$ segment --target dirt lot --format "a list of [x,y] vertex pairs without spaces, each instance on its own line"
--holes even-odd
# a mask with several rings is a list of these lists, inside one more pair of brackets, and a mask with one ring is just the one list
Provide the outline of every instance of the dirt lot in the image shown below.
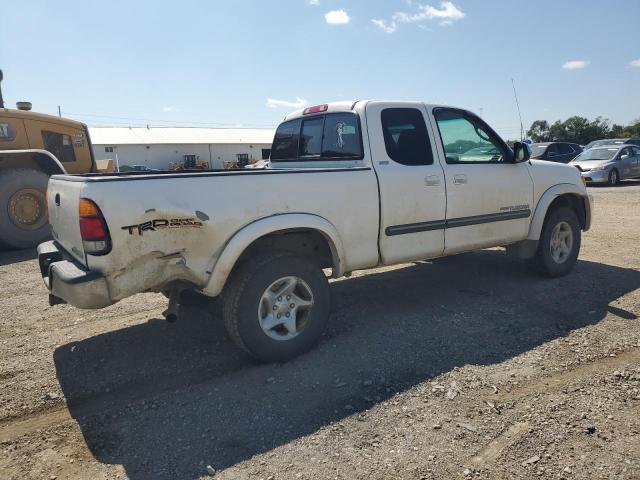
[[32,251],[0,252],[0,477],[9,479],[116,478],[190,479],[210,476],[208,469],[219,479],[371,479],[539,478],[548,479],[640,479],[640,182],[627,182],[619,188],[591,188],[596,200],[594,228],[583,237],[583,249],[574,272],[566,278],[550,280],[538,278],[497,250],[366,272],[332,284],[333,312],[328,333],[314,351],[286,365],[257,365],[234,348],[226,337],[220,321],[197,308],[190,308],[185,319],[172,325],[161,320],[165,297],[147,293],[100,311],[82,311],[66,306],[49,307]]

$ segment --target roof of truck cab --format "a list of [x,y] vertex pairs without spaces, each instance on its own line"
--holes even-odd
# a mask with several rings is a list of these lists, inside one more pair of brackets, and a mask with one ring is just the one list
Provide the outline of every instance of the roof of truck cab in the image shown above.
[[[316,106],[327,105],[327,110],[318,113],[320,114],[325,113],[346,112],[353,111],[357,105],[370,103],[371,102],[377,102],[398,104],[415,105],[419,104],[424,105],[427,109],[438,108],[457,108],[452,106],[425,103],[420,101],[385,100],[375,99],[370,99],[366,100],[353,100],[349,101],[327,102],[323,104],[319,104]],[[295,111],[294,111],[286,115],[283,120],[284,121],[290,120],[303,117],[306,109],[313,106],[309,106]]]
[[51,115],[31,111],[12,109],[4,108],[0,108],[0,118],[14,118],[22,120],[34,120],[44,122],[52,123],[79,128],[83,128],[83,123],[78,121]]

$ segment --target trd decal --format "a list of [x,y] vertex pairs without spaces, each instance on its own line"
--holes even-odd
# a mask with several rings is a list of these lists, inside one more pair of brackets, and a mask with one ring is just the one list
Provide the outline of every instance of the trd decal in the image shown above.
[[529,204],[522,204],[524,205],[520,205],[508,206],[500,207],[500,212],[507,212],[518,211],[527,210],[530,208]]
[[134,235],[136,231],[139,235],[143,235],[143,232],[148,231],[154,231],[167,228],[201,228],[203,223],[193,218],[180,218],[178,219],[157,219],[145,222],[140,224],[121,227],[124,230],[128,230],[129,234]]

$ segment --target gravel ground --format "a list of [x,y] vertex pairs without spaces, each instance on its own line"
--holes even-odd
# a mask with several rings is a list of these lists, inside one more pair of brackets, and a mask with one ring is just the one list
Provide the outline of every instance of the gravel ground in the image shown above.
[[327,334],[315,350],[285,365],[258,365],[230,345],[220,320],[193,306],[179,322],[171,325],[160,319],[167,301],[161,295],[142,294],[101,311],[81,311],[65,305],[49,307],[33,251],[0,252],[0,477],[9,479],[100,478],[171,479],[217,478],[222,479],[454,479],[459,478],[640,479],[640,182],[626,182],[618,188],[592,188],[596,203],[593,229],[584,235],[580,260],[569,277],[551,280],[538,278],[496,249],[437,260],[368,271],[332,283],[333,312]]

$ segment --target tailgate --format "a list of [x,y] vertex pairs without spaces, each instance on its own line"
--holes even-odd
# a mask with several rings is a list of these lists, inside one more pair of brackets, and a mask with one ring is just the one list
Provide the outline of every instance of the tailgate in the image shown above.
[[86,265],[82,239],[80,233],[78,207],[79,203],[80,195],[84,182],[67,180],[63,177],[57,177],[53,176],[49,181],[47,193],[48,201],[48,205],[49,221],[52,227],[52,233],[54,238],[67,252],[84,265]]

